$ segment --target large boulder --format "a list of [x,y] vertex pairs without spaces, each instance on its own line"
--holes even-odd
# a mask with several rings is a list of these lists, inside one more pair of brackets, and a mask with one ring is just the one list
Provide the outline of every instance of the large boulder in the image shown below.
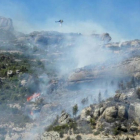
[[106,107],[101,107],[100,110],[100,115],[104,112],[105,108]]
[[87,120],[87,111],[90,112],[91,112],[91,107],[90,107],[83,109],[81,112],[80,116],[80,120]]
[[97,119],[99,117],[100,113],[100,109],[95,109],[94,113],[93,114],[94,118]]
[[118,106],[118,117],[122,119],[126,119],[128,117],[126,107],[124,106]]
[[[134,110],[134,114],[129,114],[132,116],[133,116],[134,119],[139,125],[140,121],[140,103],[134,103],[136,104],[131,104],[132,108],[133,110],[134,108],[133,112]],[[130,111],[130,113],[131,113],[131,112]]]
[[118,102],[127,100],[127,95],[126,95],[122,93],[118,93],[114,96],[114,100]]
[[127,128],[128,127],[124,126],[124,124],[121,125],[121,129],[123,132],[127,132]]
[[123,94],[121,94],[119,99],[120,101],[124,101],[127,100],[127,95]]
[[14,30],[12,19],[3,17],[0,17],[0,29],[2,29],[12,31]]
[[121,95],[121,93],[117,93],[114,97],[115,102],[116,101],[121,101],[119,99]]
[[110,37],[109,33],[103,33],[101,36],[100,34],[101,40],[104,40],[102,41],[107,42],[111,41],[112,38]]
[[42,135],[40,140],[60,140],[60,138],[59,133],[52,131],[50,132],[44,132],[43,135]]
[[111,41],[112,38],[111,37],[109,34],[110,33],[105,33],[101,34],[92,34],[93,37],[103,41],[106,43],[109,43],[107,42]]
[[105,120],[108,122],[112,122],[116,119],[118,110],[117,109],[115,106],[110,106],[112,107],[109,107],[105,110],[104,115]]
[[65,112],[62,112],[62,113],[58,121],[60,125],[61,124],[67,124],[69,122],[70,118],[69,114]]
[[131,131],[137,131],[138,129],[138,127],[134,125],[133,124],[130,128]]
[[8,70],[7,73],[8,78],[9,77],[13,76],[13,71],[12,70]]

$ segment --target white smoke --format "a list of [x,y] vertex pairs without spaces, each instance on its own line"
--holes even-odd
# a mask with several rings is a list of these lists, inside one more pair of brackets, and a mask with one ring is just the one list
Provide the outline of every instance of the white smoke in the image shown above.
[[[87,83],[85,84],[75,85],[80,89],[74,89],[73,85],[72,90],[67,89],[67,84],[69,84],[67,80],[69,75],[77,68],[83,68],[90,65],[98,65],[103,66],[106,64],[118,62],[118,58],[110,50],[103,48],[103,42],[95,39],[90,35],[96,32],[97,33],[101,34],[105,32],[109,32],[114,41],[118,41],[122,39],[122,35],[115,30],[110,30],[103,27],[98,23],[91,21],[73,21],[69,22],[65,19],[62,27],[55,23],[56,18],[49,19],[44,23],[32,23],[28,22],[29,17],[22,11],[26,11],[25,6],[21,5],[19,7],[11,2],[10,4],[10,11],[5,13],[3,12],[0,13],[4,15],[13,18],[14,22],[15,29],[27,33],[37,30],[44,30],[57,31],[65,33],[70,33],[72,32],[77,33],[81,33],[84,35],[77,37],[73,43],[72,41],[69,49],[68,47],[63,57],[67,61],[63,64],[61,60],[57,63],[56,63],[55,67],[59,73],[57,74],[61,77],[56,78],[61,78],[64,76],[65,81],[63,86],[58,88],[51,93],[48,90],[49,80],[47,75],[43,75],[44,80],[41,86],[41,92],[45,94],[43,94],[45,101],[49,104],[57,103],[63,109],[72,114],[72,106],[77,103],[79,108],[79,113],[85,107],[96,102],[93,101],[98,98],[99,91],[101,91],[103,100],[107,98],[114,95],[117,86],[110,86],[110,83],[107,87],[105,84],[106,80],[109,83],[113,78],[109,76],[111,75],[107,75],[108,79],[104,79],[95,83],[97,84],[91,82],[91,84]],[[50,123],[50,117],[46,118],[43,118],[45,123],[44,124],[34,128],[30,133],[38,133],[39,129]],[[71,37],[67,37],[65,41],[60,44],[64,46],[67,45],[67,41],[71,41]],[[85,98],[88,98],[88,102],[86,105],[82,105],[81,101]],[[0,5],[1,11],[8,11],[9,6],[5,6],[3,10]],[[61,110],[57,111],[55,109],[53,116],[60,114]],[[103,94],[108,90],[108,95]],[[123,58],[119,58],[120,62]],[[37,124],[41,122],[36,122]],[[17,13],[17,15],[13,14]],[[46,59],[44,55],[44,59]],[[46,63],[46,67],[48,66]],[[16,9],[13,11],[11,10]],[[33,137],[29,138],[32,139]],[[11,12],[11,14],[8,13]],[[43,129],[40,130],[43,131]],[[61,46],[56,46],[59,47]],[[31,54],[32,56],[32,51]]]

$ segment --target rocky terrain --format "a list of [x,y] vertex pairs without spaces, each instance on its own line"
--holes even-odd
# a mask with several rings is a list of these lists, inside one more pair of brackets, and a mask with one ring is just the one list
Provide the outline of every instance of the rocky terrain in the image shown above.
[[[52,31],[37,31],[27,34],[21,33],[14,30],[14,26],[12,20],[0,16],[0,102],[0,139],[4,140],[22,140],[26,139],[33,140],[55,140],[60,139],[91,140],[103,140],[101,139],[110,140],[118,139],[127,140],[139,140],[140,106],[140,92],[139,88],[140,84],[140,57],[139,53],[140,47],[140,40],[136,40],[121,42],[111,42],[111,37],[108,33],[98,34],[93,34],[88,36],[80,33],[61,33]],[[27,100],[35,94],[33,93],[40,93],[38,98],[32,101]]]
[[[140,111],[139,105],[140,107],[139,99],[136,93],[135,94],[135,89],[132,88],[131,91],[122,91],[118,93],[113,97],[101,102],[101,103],[97,104],[93,104],[86,108],[81,111],[80,115],[79,115],[75,118],[70,117],[70,115],[65,112],[62,112],[61,116],[60,116],[55,124],[46,130],[51,132],[48,132],[43,133],[43,135],[38,138],[38,140],[51,139],[58,139],[59,134],[62,135],[62,132],[64,132],[64,135],[62,139],[78,139],[78,137],[81,139],[89,139],[93,140],[97,139],[98,140],[102,139],[109,140],[115,140],[113,139],[120,140],[134,139],[138,140],[140,139],[139,132],[140,128],[139,127],[139,109]],[[76,123],[76,129],[71,123]],[[54,135],[52,130],[57,131],[58,133],[54,133]],[[67,127],[68,124],[68,129]]]

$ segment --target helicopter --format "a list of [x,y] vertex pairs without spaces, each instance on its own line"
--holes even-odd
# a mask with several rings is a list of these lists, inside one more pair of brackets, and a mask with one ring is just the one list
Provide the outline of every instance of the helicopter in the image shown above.
[[54,22],[59,22],[60,23],[60,27],[64,21],[62,20],[58,20],[60,21],[56,21]]

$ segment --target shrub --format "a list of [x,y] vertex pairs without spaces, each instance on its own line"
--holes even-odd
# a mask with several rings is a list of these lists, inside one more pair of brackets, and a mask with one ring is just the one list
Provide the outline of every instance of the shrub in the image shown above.
[[75,122],[71,122],[68,124],[60,125],[56,125],[58,124],[58,120],[55,120],[53,124],[46,128],[45,127],[45,131],[55,131],[59,133],[67,133],[69,129],[71,129],[76,130],[77,128],[77,124]]
[[10,89],[10,86],[7,84],[6,84],[2,87],[5,89]]
[[18,95],[14,94],[11,95],[11,100],[16,101],[18,101],[19,97],[18,99]]
[[[61,126],[57,125],[59,126],[55,126],[54,125],[53,130],[59,132],[62,130],[62,126]],[[64,127],[64,126],[63,125],[63,127]]]
[[132,123],[137,126],[139,126],[139,124],[135,121]]
[[64,140],[71,140],[69,136]]
[[137,95],[140,100],[140,88],[138,88],[136,92]]
[[75,122],[70,122],[69,125],[70,128],[76,130],[77,128],[77,123]]
[[90,110],[86,110],[86,116],[89,116],[91,114]]
[[69,125],[67,124],[65,124],[63,125],[51,126],[50,129],[51,127],[53,131],[59,132],[59,133],[63,131],[63,132],[66,131],[64,132],[68,131],[69,127]]
[[94,118],[91,118],[90,121],[91,126],[92,125],[96,125],[96,122]]
[[27,72],[29,70],[25,67],[27,66],[21,66],[20,69],[21,72]]
[[98,131],[103,131],[104,130],[103,126],[100,126],[98,129]]
[[63,138],[64,133],[65,132],[61,131],[58,133],[60,134],[60,138]]
[[53,129],[53,125],[49,125],[49,126],[45,128],[45,131],[52,131]]
[[0,76],[2,77],[6,77],[7,75],[7,71],[8,70],[4,69],[0,71]]
[[99,135],[100,133],[101,132],[98,131],[94,132],[94,135]]
[[76,140],[82,140],[82,139],[81,135],[77,135],[76,138]]
[[112,131],[114,135],[118,135],[119,133],[118,127],[115,127]]

